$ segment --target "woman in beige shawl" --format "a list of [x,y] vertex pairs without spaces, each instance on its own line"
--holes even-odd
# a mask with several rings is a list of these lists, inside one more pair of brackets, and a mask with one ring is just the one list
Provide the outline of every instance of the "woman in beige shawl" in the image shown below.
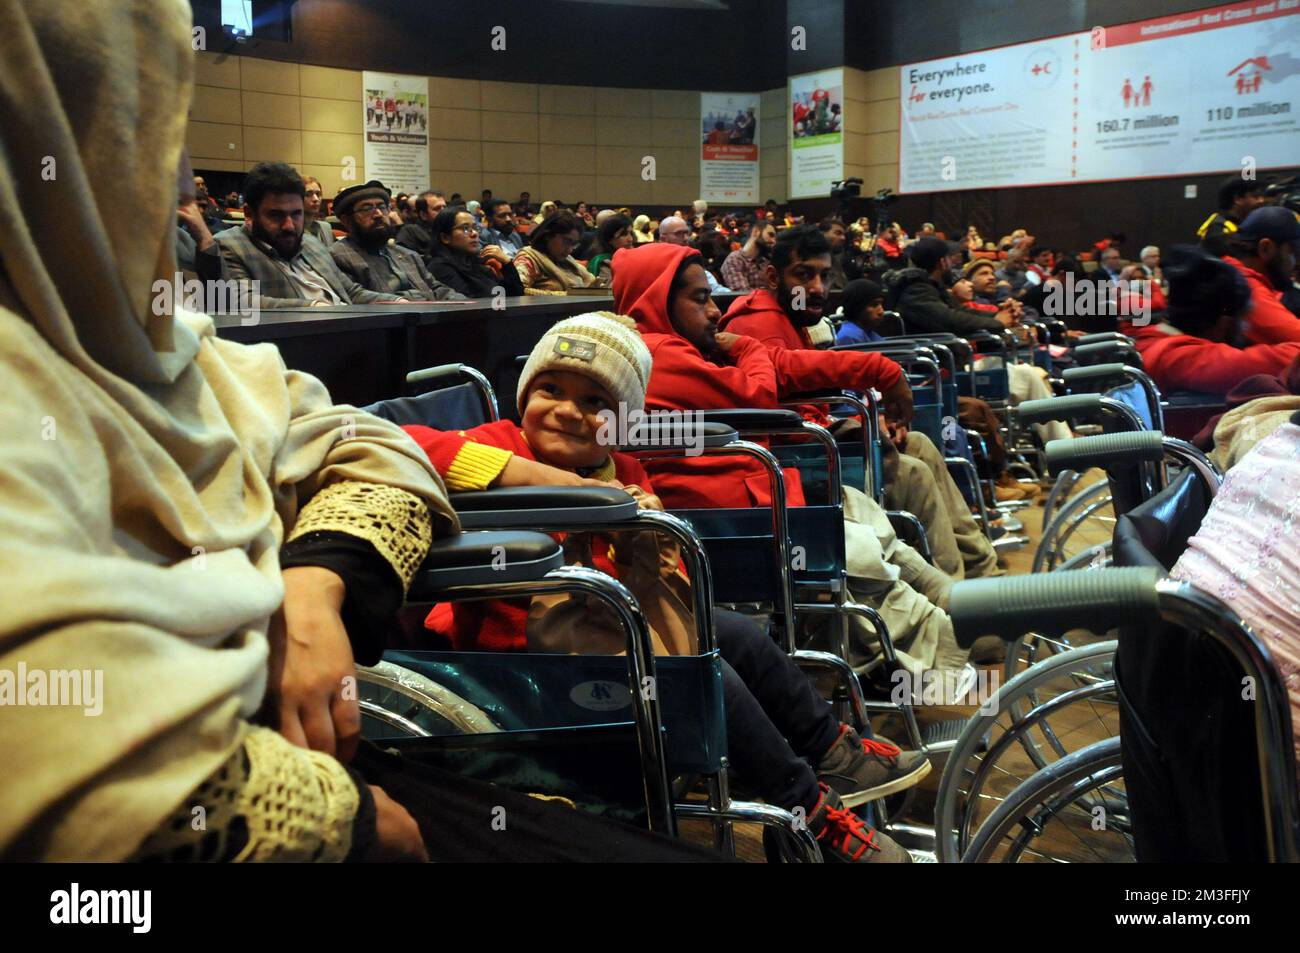
[[517,253],[513,261],[526,294],[563,294],[572,288],[584,288],[596,285],[599,280],[571,255],[581,238],[581,223],[572,212],[562,211],[552,215],[533,229],[529,236],[529,245]]
[[[272,344],[245,346],[216,338],[208,316],[154,306],[173,275],[178,165],[192,88],[191,16],[183,0],[0,0],[0,116],[0,381],[0,573],[10,594],[0,605],[0,764],[0,857],[7,859],[420,859],[437,842],[443,856],[481,856],[568,835],[573,851],[603,852],[625,832],[625,857],[664,842],[626,829],[548,832],[579,821],[572,811],[440,774],[419,790],[419,767],[373,771],[420,820],[342,766],[360,733],[356,708],[345,689],[359,637],[383,638],[382,623],[436,537],[458,531],[442,485],[419,448],[395,426],[333,402],[318,380],[287,369]],[[511,805],[511,838],[467,819],[487,816],[485,802]],[[280,724],[280,734],[253,723],[260,708]],[[546,815],[529,827],[528,809]]]

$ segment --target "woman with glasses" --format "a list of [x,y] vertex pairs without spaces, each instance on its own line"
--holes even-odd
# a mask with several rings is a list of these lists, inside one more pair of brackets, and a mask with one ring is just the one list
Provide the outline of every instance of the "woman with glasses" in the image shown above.
[[504,251],[497,244],[480,248],[479,227],[471,213],[463,209],[449,207],[442,210],[429,225],[432,242],[432,252],[429,263],[431,273],[437,280],[470,298],[491,297],[497,287],[504,288],[506,296],[522,296],[525,292],[518,274]]
[[514,264],[526,294],[565,294],[569,289],[590,287],[597,284],[598,279],[573,257],[573,252],[581,239],[582,229],[580,220],[571,212],[566,210],[554,214],[535,227],[529,237],[529,246],[521,250],[514,258]]

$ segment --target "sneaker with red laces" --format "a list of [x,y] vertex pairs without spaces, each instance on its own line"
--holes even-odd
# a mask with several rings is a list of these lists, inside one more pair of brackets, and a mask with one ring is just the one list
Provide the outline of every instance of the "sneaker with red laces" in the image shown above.
[[839,736],[817,766],[817,779],[835,790],[846,807],[855,807],[866,802],[887,796],[915,785],[929,773],[932,765],[923,753],[911,751],[904,751],[886,739],[863,739],[849,725],[842,725]]
[[908,852],[887,836],[871,828],[850,810],[846,809],[835,791],[821,783],[819,800],[807,820],[808,829],[816,838],[825,861],[835,863],[912,863],[911,857]]

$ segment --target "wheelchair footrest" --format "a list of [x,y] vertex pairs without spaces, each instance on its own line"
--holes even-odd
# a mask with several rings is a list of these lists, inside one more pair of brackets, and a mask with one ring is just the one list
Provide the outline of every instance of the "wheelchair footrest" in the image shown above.
[[952,751],[967,723],[967,719],[952,719],[928,724],[922,731],[922,738],[927,749],[932,753]]

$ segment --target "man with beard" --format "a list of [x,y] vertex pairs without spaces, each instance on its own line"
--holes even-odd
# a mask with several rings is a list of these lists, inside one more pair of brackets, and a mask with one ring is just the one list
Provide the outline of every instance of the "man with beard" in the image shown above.
[[337,268],[325,247],[315,237],[304,237],[304,181],[294,168],[282,162],[256,164],[245,178],[245,225],[226,230],[215,236],[227,265],[229,279],[259,282],[259,293],[254,297],[258,308],[279,308],[401,301],[408,299],[363,288]]
[[497,245],[511,260],[526,245],[526,238],[517,231],[514,212],[509,202],[503,199],[492,199],[489,190],[484,190],[484,194],[488,196],[482,207],[487,217],[488,224],[480,238],[485,246]]
[[1251,290],[1251,307],[1245,318],[1243,336],[1248,344],[1275,344],[1300,340],[1300,320],[1282,303],[1283,294],[1292,287],[1292,277],[1297,264],[1296,248],[1300,241],[1300,218],[1289,209],[1281,206],[1266,206],[1249,213],[1236,232],[1225,239],[1227,254],[1222,257],[1243,275]]
[[331,246],[330,253],[339,269],[369,291],[398,294],[413,300],[457,300],[465,297],[434,278],[416,253],[400,246],[388,244],[396,231],[388,216],[390,192],[376,179],[361,185],[353,186],[340,192],[334,202],[335,211],[349,235]]
[[746,222],[748,229],[748,239],[742,248],[730,254],[722,265],[722,279],[726,287],[734,291],[755,290],[767,287],[767,270],[770,263],[768,257],[776,240],[776,226],[770,222],[751,221]]
[[861,269],[851,256],[845,253],[847,233],[843,220],[831,215],[820,222],[819,228],[830,244],[831,252],[831,269],[828,281],[828,291],[842,291],[849,281],[861,277]]
[[[888,508],[914,513],[925,526],[937,568],[956,579],[988,575],[997,571],[997,556],[973,518],[966,503],[947,470],[942,453],[929,438],[896,421],[883,429],[891,439],[884,441],[886,501]],[[767,273],[767,285],[775,291],[759,290],[735,300],[718,325],[722,331],[754,337],[772,350],[813,351],[808,329],[823,318],[832,257],[830,245],[823,232],[811,225],[786,230],[775,243]],[[822,406],[808,405],[800,409],[808,420],[838,431],[850,422],[833,420]],[[846,375],[835,386],[856,387],[855,378]]]

